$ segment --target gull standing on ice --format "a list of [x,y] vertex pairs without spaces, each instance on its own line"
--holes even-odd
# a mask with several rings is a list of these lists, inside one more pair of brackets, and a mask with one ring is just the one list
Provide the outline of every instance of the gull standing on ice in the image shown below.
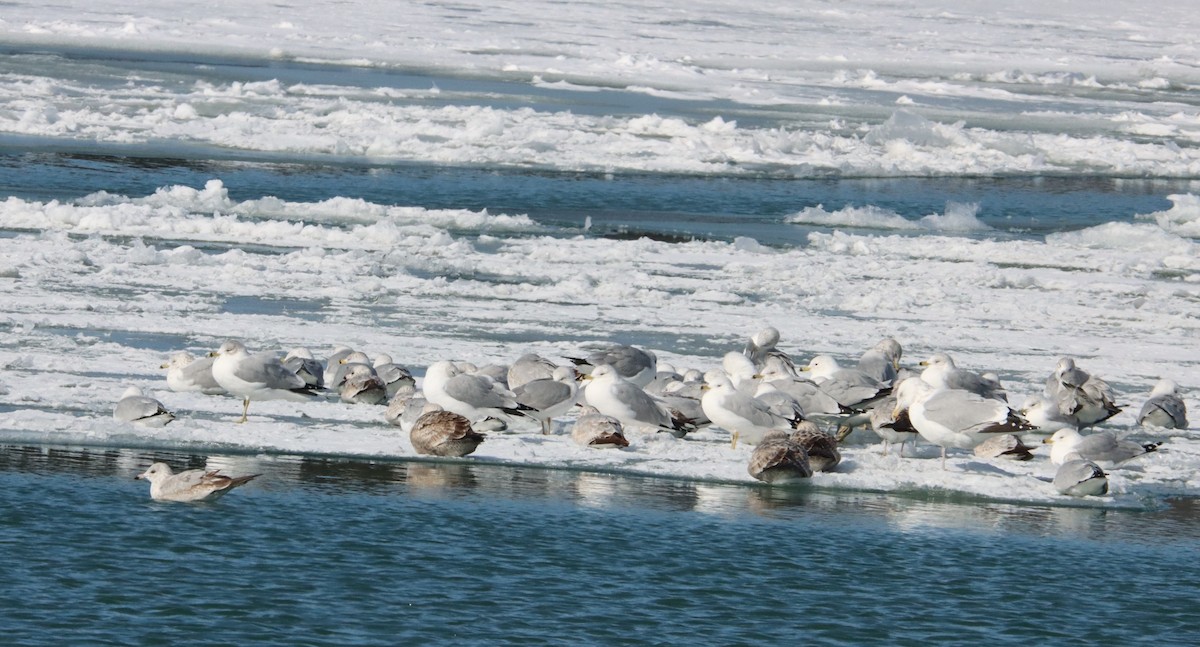
[[518,387],[534,380],[551,378],[558,367],[554,362],[535,353],[527,353],[521,356],[508,367],[506,380],[509,388],[514,390]]
[[141,389],[135,386],[130,386],[121,396],[114,408],[113,417],[118,420],[149,427],[161,427],[174,420],[175,416],[158,400],[144,395]]
[[207,356],[196,358],[186,351],[173,353],[167,363],[162,364],[161,368],[168,369],[166,378],[168,386],[172,391],[181,392],[199,392],[209,395],[219,395],[227,393],[216,381],[212,375],[213,358]]
[[626,427],[651,427],[658,431],[671,433],[679,437],[695,429],[694,422],[679,416],[673,416],[670,410],[635,384],[619,375],[615,367],[610,365],[599,365],[583,379],[591,380],[587,388],[587,403],[602,413],[616,418]]
[[1106,382],[1078,368],[1071,357],[1063,357],[1058,362],[1054,372],[1046,379],[1044,395],[1057,405],[1062,412],[1074,419],[1079,428],[1090,426],[1111,418],[1123,409],[1113,403],[1113,390]]
[[888,454],[891,443],[899,443],[899,455],[903,457],[904,446],[908,441],[916,438],[918,434],[909,417],[907,409],[897,410],[896,403],[896,396],[892,394],[879,401],[872,410],[870,416],[871,429],[883,440],[883,455]]
[[258,474],[235,477],[231,477],[220,474],[218,470],[188,470],[175,474],[167,463],[155,462],[142,474],[137,475],[135,479],[146,480],[151,484],[150,495],[153,500],[187,502],[210,501],[217,499],[235,488],[257,478]]
[[577,374],[573,368],[564,366],[555,368],[550,378],[541,378],[530,381],[516,387],[513,392],[517,402],[530,408],[526,415],[540,422],[542,433],[546,435],[550,434],[552,419],[565,413],[575,406],[578,391]]
[[341,361],[355,351],[351,347],[344,345],[337,345],[327,357],[325,363],[325,367],[323,375],[323,383],[330,386],[332,388],[337,386],[334,379],[341,365]]
[[746,470],[753,478],[771,484],[784,484],[797,482],[810,477],[814,474],[803,446],[791,438],[786,431],[772,430],[764,436],[754,449]]
[[486,436],[475,431],[466,417],[449,411],[436,410],[424,413],[416,420],[410,432],[410,441],[415,450],[420,454],[450,457],[461,457],[473,453]]
[[1157,450],[1161,442],[1141,444],[1131,440],[1119,439],[1110,432],[1099,432],[1085,436],[1073,428],[1063,428],[1042,442],[1052,444],[1050,460],[1054,465],[1063,465],[1073,453],[1083,459],[1112,466]]
[[776,348],[780,338],[780,332],[775,327],[767,327],[754,334],[748,341],[741,354],[751,361],[756,371],[762,370],[769,359],[773,359],[794,369],[794,362],[788,354]]
[[375,358],[373,366],[378,377],[385,385],[388,398],[392,398],[402,390],[409,392],[415,391],[415,379],[409,370],[401,365],[395,364],[391,356],[386,354],[381,354]]
[[1022,406],[1017,412],[1036,429],[1032,431],[1050,434],[1064,428],[1076,428],[1076,423],[1074,419],[1062,413],[1056,404],[1043,395],[1034,394],[1027,397]]
[[895,415],[907,408],[912,425],[924,439],[941,447],[942,463],[944,469],[947,448],[973,449],[991,434],[1029,431],[1033,427],[1021,419],[1006,403],[960,389],[937,389],[918,377],[904,379],[897,387]]
[[705,391],[701,401],[704,412],[713,424],[731,433],[731,447],[736,448],[739,439],[751,444],[757,444],[771,430],[790,430],[801,420],[786,418],[773,412],[767,404],[738,390],[726,374],[717,368],[705,374]]
[[1139,412],[1137,421],[1139,425],[1176,429],[1188,429],[1188,424],[1185,403],[1178,393],[1178,385],[1171,379],[1161,379],[1152,390],[1149,398]]
[[428,367],[422,386],[423,393],[427,401],[439,405],[444,409],[466,417],[472,421],[478,421],[488,417],[501,418],[505,415],[527,415],[530,408],[517,402],[513,393],[490,378],[463,371],[464,368],[451,361],[441,359]]
[[209,354],[216,357],[213,366],[213,376],[224,389],[233,395],[242,397],[244,402],[243,415],[239,422],[246,423],[249,403],[253,400],[264,400],[283,399],[295,401],[309,401],[319,397],[314,387],[284,366],[279,358],[271,353],[250,354],[242,343],[235,340],[230,340],[223,343],[218,350]]

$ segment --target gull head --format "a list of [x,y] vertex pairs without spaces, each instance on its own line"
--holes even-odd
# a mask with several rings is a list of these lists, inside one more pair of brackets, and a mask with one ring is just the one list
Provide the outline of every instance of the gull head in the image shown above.
[[230,356],[247,353],[246,348],[241,342],[234,340],[227,340],[215,351],[209,353],[209,356],[217,357],[220,356]]
[[142,473],[134,477],[137,480],[146,480],[153,484],[160,482],[173,474],[170,466],[162,462],[155,462]]

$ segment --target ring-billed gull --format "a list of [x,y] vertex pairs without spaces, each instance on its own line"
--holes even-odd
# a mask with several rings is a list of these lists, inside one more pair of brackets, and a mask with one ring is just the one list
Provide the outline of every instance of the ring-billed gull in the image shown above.
[[880,382],[887,385],[893,385],[899,369],[902,355],[902,348],[898,341],[891,337],[887,337],[877,343],[861,355],[857,365],[858,370]]
[[144,472],[134,478],[147,480],[151,483],[150,495],[153,500],[186,502],[209,501],[217,499],[235,488],[257,478],[258,474],[233,477],[220,474],[218,470],[188,470],[175,474],[167,463],[155,462]]
[[308,349],[303,347],[290,349],[281,361],[287,368],[295,373],[308,384],[316,388],[323,388],[325,383],[324,377],[325,367]]
[[485,440],[485,435],[477,432],[472,428],[470,420],[463,416],[449,411],[438,410],[422,414],[415,422],[410,433],[410,440],[413,447],[419,454],[449,457],[461,457],[472,453]]
[[741,354],[753,364],[756,372],[761,370],[766,366],[767,362],[773,360],[794,369],[794,361],[788,354],[776,347],[781,337],[779,331],[773,327],[767,327],[754,334],[748,341]]
[[1084,436],[1075,428],[1065,428],[1057,431],[1043,442],[1052,445],[1050,459],[1056,465],[1061,465],[1073,454],[1078,454],[1080,458],[1111,466],[1157,450],[1162,443],[1158,442],[1142,444],[1131,440],[1121,439],[1108,432],[1099,432]]
[[216,382],[212,375],[213,358],[207,356],[196,358],[186,351],[180,351],[171,355],[168,362],[160,366],[168,370],[166,378],[168,386],[172,391],[181,392],[199,392],[209,395],[220,395],[227,392]]
[[1044,395],[1057,405],[1062,412],[1074,419],[1079,429],[1108,420],[1123,409],[1114,403],[1114,394],[1110,386],[1102,380],[1077,367],[1071,357],[1063,357],[1058,362],[1054,371],[1045,382]]
[[893,394],[878,402],[871,412],[870,419],[872,430],[883,440],[883,454],[887,454],[892,443],[899,443],[899,455],[903,457],[904,446],[908,441],[916,438],[918,434],[916,430],[912,425],[907,409],[897,410],[895,394]]
[[408,369],[395,363],[389,354],[381,354],[376,357],[373,366],[378,377],[385,385],[388,399],[394,397],[398,392],[403,391],[411,392],[415,390],[416,381]]
[[891,387],[855,368],[842,368],[833,356],[822,354],[813,357],[801,370],[809,373],[816,384],[825,392],[832,396],[841,404],[851,409],[864,410],[870,407],[874,402],[887,396],[891,391]]
[[1152,390],[1149,398],[1144,404],[1139,413],[1137,420],[1139,425],[1178,429],[1188,429],[1188,424],[1185,403],[1178,393],[1178,385],[1171,379],[1161,379]]
[[1060,493],[1072,496],[1100,496],[1108,493],[1109,486],[1107,476],[1103,470],[1094,462],[1080,458],[1077,454],[1073,454],[1058,469],[1053,480],[1053,486]]
[[941,447],[942,463],[944,468],[947,447],[972,449],[984,441],[989,435],[999,433],[1018,433],[1031,430],[1032,426],[1027,423],[1003,402],[960,389],[937,389],[920,378],[912,377],[904,380],[897,386],[895,414],[907,407],[911,422],[921,436],[928,441]]
[[1002,434],[988,438],[974,448],[974,454],[982,458],[999,458],[1022,461],[1033,459],[1032,447],[1025,445],[1019,437],[1013,434]]
[[669,409],[638,386],[623,378],[612,365],[599,365],[584,378],[591,381],[587,388],[587,403],[603,413],[616,418],[626,427],[649,427],[678,436],[684,435],[695,429],[694,421],[673,415]]
[[249,403],[253,400],[285,399],[295,401],[308,401],[319,397],[314,387],[284,366],[278,357],[270,353],[250,354],[241,342],[234,340],[225,341],[214,353],[213,375],[219,385],[231,394],[242,397],[244,401],[243,415],[239,423],[246,423]]
[[731,446],[735,449],[739,440],[743,440],[749,444],[757,444],[771,430],[791,430],[800,420],[799,418],[789,419],[774,413],[766,403],[739,391],[725,373],[717,368],[705,374],[705,391],[701,401],[704,412],[713,424],[731,433]]
[[813,472],[829,472],[834,470],[841,460],[841,455],[838,449],[838,443],[834,436],[822,430],[812,421],[801,421],[790,435],[791,440],[801,445],[805,450],[808,459],[808,463]]
[[339,389],[344,381],[346,375],[350,368],[356,365],[361,365],[372,366],[372,361],[368,355],[361,351],[353,351],[338,360],[333,370],[332,379],[328,378],[330,372],[326,371],[326,383],[330,389]]
[[810,478],[814,474],[803,446],[791,438],[786,431],[774,430],[764,436],[752,452],[747,468],[748,473],[755,479],[772,484],[787,484]]
[[118,420],[149,427],[161,427],[174,420],[175,416],[158,400],[144,395],[141,389],[135,386],[131,386],[126,389],[114,407],[113,417]]
[[513,393],[503,386],[488,377],[465,372],[464,368],[449,360],[440,360],[429,366],[422,384],[422,390],[427,401],[437,404],[444,409],[464,416],[473,422],[489,417],[500,418],[505,415],[526,415],[530,408],[517,402]]
[[1018,412],[1024,419],[1037,428],[1035,431],[1049,434],[1064,428],[1075,428],[1076,424],[1074,420],[1060,411],[1057,405],[1042,395],[1034,394],[1028,396]]
[[527,406],[531,409],[526,415],[540,422],[542,433],[547,436],[551,430],[552,419],[565,413],[575,406],[578,392],[577,373],[572,367],[556,367],[550,378],[535,379],[516,387],[513,391],[517,402]]
[[339,393],[340,400],[347,403],[376,405],[384,402],[387,397],[387,388],[371,366],[363,364],[352,364],[343,377]]
[[527,353],[521,356],[508,367],[507,374],[507,384],[511,390],[534,380],[551,378],[558,365],[546,358],[534,353]]
[[572,439],[579,445],[596,448],[613,448],[628,447],[629,441],[624,437],[622,423],[615,418],[601,413],[593,407],[585,405],[578,416],[572,430]]
[[657,358],[654,352],[627,345],[615,345],[608,349],[591,353],[585,358],[567,357],[570,361],[577,365],[581,371],[587,373],[602,365],[612,366],[621,377],[640,387],[644,387],[652,381],[657,373]]
[[957,367],[953,359],[947,353],[935,353],[927,359],[919,363],[924,369],[920,375],[921,379],[935,388],[948,389],[961,389],[988,398],[1006,401],[1006,396],[997,391],[999,385],[998,381],[989,380],[974,372]]
[[346,345],[336,345],[326,358],[323,376],[323,383],[331,388],[338,386],[334,379],[338,372],[341,365],[341,360],[353,353],[354,349]]
[[430,406],[432,410],[440,410],[438,406],[427,402],[420,390],[410,394],[399,393],[389,401],[384,417],[391,424],[399,427],[406,433],[411,432],[412,426],[420,415],[426,412],[425,407]]

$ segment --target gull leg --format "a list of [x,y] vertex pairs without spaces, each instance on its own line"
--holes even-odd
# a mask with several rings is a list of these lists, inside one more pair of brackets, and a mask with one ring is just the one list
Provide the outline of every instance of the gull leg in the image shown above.
[[248,407],[250,402],[249,398],[244,398],[244,406],[243,415],[239,423],[245,423],[247,420],[248,411]]
[[548,419],[544,419],[541,421],[542,435],[549,435],[551,431],[551,421]]
[[941,457],[942,469],[945,470],[946,468],[946,448],[944,445],[941,449]]
[[882,455],[886,456],[889,452],[890,444],[888,440],[884,439],[882,442],[883,452],[882,450]]
[[731,449],[736,449],[739,437],[739,432],[735,431],[733,433],[732,431]]

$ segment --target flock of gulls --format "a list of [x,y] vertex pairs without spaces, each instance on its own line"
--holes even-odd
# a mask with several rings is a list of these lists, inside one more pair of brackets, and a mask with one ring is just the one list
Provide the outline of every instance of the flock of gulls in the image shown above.
[[[680,370],[659,362],[652,351],[620,344],[560,364],[535,354],[524,354],[511,364],[482,366],[446,360],[429,365],[419,387],[411,372],[384,354],[374,357],[341,345],[321,361],[306,349],[295,349],[284,356],[269,352],[251,353],[240,341],[229,340],[203,358],[179,351],[164,365],[170,390],[241,397],[243,423],[253,401],[279,399],[302,401],[325,399],[330,392],[347,404],[386,406],[383,418],[408,433],[416,453],[459,458],[474,452],[490,432],[504,431],[522,418],[538,424],[543,434],[552,434],[552,419],[572,415],[571,438],[580,445],[595,448],[627,448],[627,433],[667,433],[682,439],[700,428],[715,427],[729,432],[731,445],[755,445],[747,468],[753,478],[772,484],[794,483],[819,472],[836,470],[841,460],[838,445],[856,428],[871,429],[881,440],[884,454],[896,443],[903,458],[906,443],[918,437],[941,448],[942,468],[949,450],[969,450],[984,458],[1030,460],[1035,438],[1051,446],[1050,461],[1058,467],[1052,484],[1059,493],[1075,496],[1103,495],[1109,491],[1106,470],[1156,450],[1159,443],[1141,444],[1106,431],[1083,432],[1121,412],[1110,385],[1063,357],[1046,379],[1044,390],[1014,409],[998,376],[959,368],[947,353],[935,353],[911,370],[901,365],[902,346],[888,337],[865,351],[854,365],[843,366],[831,355],[817,355],[802,366],[778,347],[779,331],[768,327],[752,336],[742,350],[726,353],[717,368]],[[199,469],[175,473],[165,463],[155,463],[136,478],[149,480],[154,500],[211,501],[258,475],[232,477]],[[1154,388],[1136,418],[1140,426],[1187,429],[1186,407],[1175,382],[1164,378]],[[131,386],[114,407],[114,418],[137,424],[162,427],[175,417],[163,404]]]

